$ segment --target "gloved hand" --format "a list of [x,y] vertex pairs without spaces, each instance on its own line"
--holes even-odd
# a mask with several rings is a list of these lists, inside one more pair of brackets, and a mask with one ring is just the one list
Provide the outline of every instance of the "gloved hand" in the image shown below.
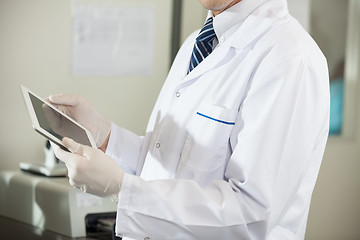
[[90,131],[96,143],[97,147],[101,147],[109,135],[111,128],[111,122],[100,114],[86,99],[78,95],[66,94],[61,94],[57,95],[53,95],[49,96],[49,101],[56,106],[59,110],[63,112],[78,122],[83,126]]
[[63,138],[62,143],[71,151],[69,152],[64,151],[54,144],[52,144],[56,157],[65,163],[68,170],[69,181],[71,185],[85,192],[93,194],[102,197],[116,197],[120,191],[124,173],[120,166],[111,158],[100,150],[95,148],[79,144],[68,138]]

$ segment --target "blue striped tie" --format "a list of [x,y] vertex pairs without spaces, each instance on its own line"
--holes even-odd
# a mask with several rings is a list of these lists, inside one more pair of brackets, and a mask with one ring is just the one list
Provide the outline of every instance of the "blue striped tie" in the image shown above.
[[209,18],[206,22],[204,26],[201,30],[195,42],[192,54],[189,68],[188,73],[190,72],[202,61],[212,52],[213,48],[213,40],[216,36],[213,26],[213,18]]

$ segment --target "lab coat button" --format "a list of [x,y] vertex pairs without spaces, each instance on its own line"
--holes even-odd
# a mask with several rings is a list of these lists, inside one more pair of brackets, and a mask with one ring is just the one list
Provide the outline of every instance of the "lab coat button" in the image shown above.
[[156,143],[156,148],[160,148],[160,143]]
[[225,37],[221,37],[220,39],[220,43],[223,43],[225,41]]
[[180,92],[176,92],[176,97],[180,97],[181,95],[181,93]]
[[149,237],[145,237],[144,240],[150,240],[150,238]]

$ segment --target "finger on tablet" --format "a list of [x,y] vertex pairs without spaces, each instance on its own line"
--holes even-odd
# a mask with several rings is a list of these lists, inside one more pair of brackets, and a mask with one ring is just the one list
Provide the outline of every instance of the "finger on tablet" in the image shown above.
[[84,150],[83,145],[82,145],[67,137],[64,137],[62,141],[62,142],[66,148],[67,148],[71,151],[70,152],[80,155],[82,155],[84,154]]
[[53,103],[59,105],[75,106],[79,104],[79,99],[76,95],[70,94],[57,94],[53,95],[50,95],[48,99]]
[[70,152],[65,150],[57,145],[57,144],[50,142],[54,152],[55,156],[60,160],[67,164],[70,158],[71,159],[72,159],[71,155],[72,155]]

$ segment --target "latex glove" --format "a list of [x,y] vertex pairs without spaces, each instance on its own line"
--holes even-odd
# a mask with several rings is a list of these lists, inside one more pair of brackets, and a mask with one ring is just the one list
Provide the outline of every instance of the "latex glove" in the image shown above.
[[53,95],[49,96],[49,101],[56,106],[59,110],[63,112],[78,122],[83,126],[90,131],[96,143],[97,147],[101,147],[109,135],[111,128],[111,121],[110,121],[104,117],[84,98],[82,96],[70,94],[60,94],[58,95]]
[[95,148],[79,144],[68,138],[64,138],[62,141],[64,145],[70,150],[70,152],[64,151],[54,144],[52,144],[54,148],[54,152],[57,158],[64,162],[68,170],[69,181],[71,185],[85,192],[93,194],[102,197],[116,197],[120,191],[124,173],[120,166],[111,158],[100,150]]

